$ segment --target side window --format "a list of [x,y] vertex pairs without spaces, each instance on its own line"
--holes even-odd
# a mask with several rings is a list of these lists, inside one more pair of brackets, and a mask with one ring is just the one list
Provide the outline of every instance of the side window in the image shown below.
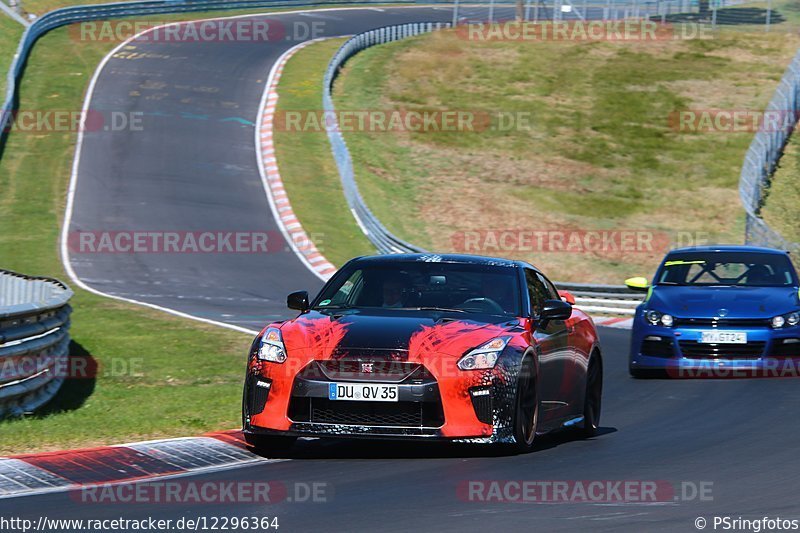
[[356,270],[342,285],[330,301],[326,303],[323,301],[320,305],[337,305],[352,304],[357,298],[363,285],[363,278],[361,270]]
[[531,311],[534,316],[538,316],[541,312],[545,300],[549,299],[548,291],[547,288],[535,271],[529,269],[525,269],[525,274],[527,287],[531,304]]
[[547,294],[546,299],[556,300],[560,300],[558,293],[554,285],[545,277],[541,273],[537,273],[538,277],[546,288]]

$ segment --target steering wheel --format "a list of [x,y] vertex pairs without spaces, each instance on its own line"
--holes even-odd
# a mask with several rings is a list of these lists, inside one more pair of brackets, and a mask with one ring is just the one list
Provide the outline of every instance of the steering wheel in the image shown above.
[[483,297],[478,297],[469,299],[458,305],[457,308],[462,309],[476,309],[491,314],[505,314],[505,311],[502,306],[492,299]]

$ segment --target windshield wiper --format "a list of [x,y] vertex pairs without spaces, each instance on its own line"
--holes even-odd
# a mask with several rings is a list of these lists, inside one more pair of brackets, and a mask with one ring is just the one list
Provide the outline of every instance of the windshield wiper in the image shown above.
[[463,309],[447,308],[435,306],[423,306],[421,307],[416,307],[396,308],[399,309],[411,310],[428,311],[440,311],[447,312],[468,313],[468,311]]

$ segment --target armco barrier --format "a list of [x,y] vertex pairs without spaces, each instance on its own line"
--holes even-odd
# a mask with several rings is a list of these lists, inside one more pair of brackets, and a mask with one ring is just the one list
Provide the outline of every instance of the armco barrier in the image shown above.
[[[444,28],[452,27],[450,24],[428,22],[384,27],[356,35],[344,43],[331,60],[325,74],[323,85],[323,110],[330,119],[327,132],[335,161],[337,165],[347,201],[352,213],[363,232],[380,253],[411,253],[426,252],[423,248],[408,243],[389,232],[367,207],[359,192],[353,169],[352,159],[343,136],[336,122],[336,116],[332,96],[333,84],[340,70],[346,61],[365,48],[394,41]],[[576,297],[576,304],[588,313],[630,316],[634,314],[635,308],[643,299],[642,294],[634,292],[624,286],[595,285],[556,282],[559,289],[568,290]]]
[[34,411],[52,398],[63,383],[69,355],[69,331],[71,309],[68,302],[73,293],[66,285],[56,279],[31,277],[0,269],[0,417],[15,416]]
[[323,82],[323,108],[326,115],[331,118],[327,131],[333,154],[338,168],[347,202],[353,215],[364,233],[380,253],[423,252],[421,248],[406,242],[389,232],[371,212],[361,196],[355,179],[351,156],[343,136],[336,122],[332,94],[333,84],[341,68],[347,60],[362,50],[378,44],[383,44],[452,26],[446,23],[426,22],[383,27],[353,36],[341,46],[328,65]]

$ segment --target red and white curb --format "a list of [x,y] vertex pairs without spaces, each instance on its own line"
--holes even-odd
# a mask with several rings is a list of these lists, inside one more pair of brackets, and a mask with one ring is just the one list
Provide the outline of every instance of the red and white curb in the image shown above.
[[258,115],[256,131],[256,148],[262,180],[274,217],[287,241],[304,264],[325,282],[337,269],[322,254],[305,231],[293,210],[283,184],[278,167],[273,140],[274,128],[274,118],[279,97],[277,87],[287,61],[299,50],[323,39],[314,39],[300,44],[288,50],[274,64],[268,78]]
[[608,327],[622,329],[632,329],[633,318],[617,317],[597,317],[593,316],[592,318],[595,324],[598,326]]
[[277,462],[284,459],[268,459],[260,457],[248,451],[239,431],[211,433],[206,436],[149,441],[123,445],[23,455],[0,459],[0,499],[35,494],[73,490],[92,485],[138,481],[156,478],[175,477],[192,473],[222,470],[252,463]]

